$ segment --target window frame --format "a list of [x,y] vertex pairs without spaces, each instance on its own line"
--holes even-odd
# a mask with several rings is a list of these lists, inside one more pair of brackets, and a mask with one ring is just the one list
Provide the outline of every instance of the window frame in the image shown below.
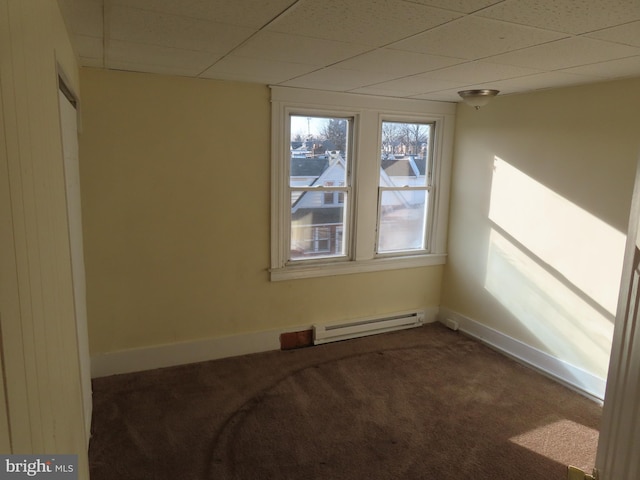
[[[379,119],[378,142],[380,152],[382,152],[383,128],[383,122],[430,125],[428,156],[425,165],[425,186],[382,187],[378,181],[378,193],[377,197],[378,207],[376,222],[376,235],[375,254],[376,258],[410,256],[431,254],[431,241],[435,228],[433,220],[434,210],[434,204],[432,200],[435,196],[436,188],[434,180],[435,172],[435,152],[438,146],[437,135],[437,126],[435,121],[425,121],[423,117],[417,117],[406,115],[397,116],[381,114]],[[424,233],[424,249],[409,249],[383,252],[379,252],[379,234],[381,218],[382,196],[384,191],[424,191],[428,202],[426,207]],[[382,168],[380,156],[378,160],[379,169]]]
[[[285,258],[282,266],[287,267],[351,261],[353,254],[353,234],[355,211],[353,199],[355,172],[353,162],[356,150],[353,140],[356,136],[357,120],[354,114],[325,109],[303,109],[301,114],[298,106],[285,107],[284,125],[285,129],[283,134],[286,139],[291,139],[290,124],[289,120],[291,116],[301,116],[335,118],[343,118],[349,120],[349,125],[347,133],[348,141],[348,155],[345,159],[346,165],[345,179],[346,185],[336,186],[298,187],[290,187],[290,144],[286,142],[286,149],[281,151],[283,163],[279,166],[283,171],[284,182],[279,187],[282,192],[280,196],[284,195],[287,199],[289,207],[286,212],[282,212],[285,224],[280,227],[279,241],[283,243],[281,247],[281,258]],[[334,256],[322,256],[293,260],[289,258],[291,246],[291,210],[290,196],[286,193],[298,190],[324,194],[331,192],[335,195],[339,192],[345,192],[348,198],[344,214],[344,227],[347,233],[345,239],[344,230],[342,232],[345,250],[344,255]],[[346,205],[342,203],[333,205]]]
[[[455,119],[455,104],[414,99],[402,99],[272,86],[271,91],[271,251],[270,280],[274,281],[419,267],[444,264],[446,259],[447,228],[453,134]],[[338,117],[351,117],[353,122],[351,133],[351,183],[348,201],[352,214],[347,229],[345,241],[347,256],[289,261],[290,248],[291,202],[289,196],[290,148],[290,115]],[[377,237],[379,181],[382,121],[433,123],[431,152],[432,188],[429,194],[430,223],[427,227],[428,250],[376,253]]]

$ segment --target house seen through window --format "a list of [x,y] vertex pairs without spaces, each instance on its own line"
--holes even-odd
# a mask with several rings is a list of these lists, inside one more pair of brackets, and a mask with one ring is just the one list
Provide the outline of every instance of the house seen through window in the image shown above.
[[395,122],[383,121],[381,128],[381,149],[379,187],[377,253],[383,253],[422,250],[427,248],[426,227],[429,213],[430,167],[431,158],[429,144],[433,124]]
[[[291,214],[290,250],[291,260],[348,255],[348,247],[343,240],[350,223],[350,212],[347,201],[350,188],[350,166],[349,135],[351,118],[317,117],[291,115],[290,120],[290,166]],[[377,253],[407,252],[426,249],[427,233],[430,156],[429,142],[433,124],[382,121],[381,126],[379,165],[379,190],[377,210]]]
[[[349,224],[350,214],[349,210],[350,168],[349,134],[351,119],[347,118],[319,117],[306,117],[291,115],[290,170],[291,211],[290,254],[292,260],[321,257],[344,256],[348,254],[348,249],[343,240]],[[313,121],[315,134],[311,134],[310,126]]]

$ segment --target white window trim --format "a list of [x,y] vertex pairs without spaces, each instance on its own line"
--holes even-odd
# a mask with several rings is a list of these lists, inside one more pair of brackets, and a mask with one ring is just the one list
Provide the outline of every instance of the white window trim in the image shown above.
[[[455,104],[413,99],[401,99],[273,86],[271,90],[272,122],[271,206],[271,258],[270,279],[274,281],[427,266],[444,264],[446,260],[447,229],[453,136],[455,119]],[[329,259],[288,263],[289,249],[288,240],[290,201],[287,197],[288,169],[282,167],[289,154],[288,115],[296,111],[310,111],[327,115],[352,116],[356,119],[353,134],[352,154],[361,158],[355,164],[354,177],[356,196],[353,200],[354,224],[349,226],[356,237],[350,236],[351,259]],[[376,209],[358,210],[358,203],[371,195],[371,188],[377,190],[372,198],[376,198],[380,167],[374,162],[364,163],[363,158],[379,158],[381,120],[435,122],[435,133],[433,141],[434,171],[433,209],[430,235],[430,253],[404,253],[396,255],[377,255],[375,251],[377,215]],[[378,139],[371,142],[371,132],[375,132]]]

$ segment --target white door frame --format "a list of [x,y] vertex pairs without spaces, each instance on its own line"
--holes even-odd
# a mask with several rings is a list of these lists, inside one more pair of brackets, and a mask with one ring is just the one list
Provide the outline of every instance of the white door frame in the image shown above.
[[91,373],[87,317],[85,268],[84,261],[81,208],[78,139],[78,126],[77,97],[65,81],[60,66],[58,69],[59,103],[62,145],[63,150],[69,237],[74,303],[79,362],[83,400],[84,421],[86,434],[86,438],[90,438],[92,403]]
[[596,472],[601,480],[635,480],[640,478],[640,285],[640,163],[639,160],[636,176],[629,221],[623,269],[605,397],[596,462]]

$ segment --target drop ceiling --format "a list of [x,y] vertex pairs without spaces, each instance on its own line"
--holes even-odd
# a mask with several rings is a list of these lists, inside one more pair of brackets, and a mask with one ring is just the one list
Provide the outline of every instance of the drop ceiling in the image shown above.
[[640,77],[640,0],[203,0],[58,0],[82,66],[246,82],[366,94],[457,102],[460,89],[493,88],[504,94],[591,83],[626,77]]

